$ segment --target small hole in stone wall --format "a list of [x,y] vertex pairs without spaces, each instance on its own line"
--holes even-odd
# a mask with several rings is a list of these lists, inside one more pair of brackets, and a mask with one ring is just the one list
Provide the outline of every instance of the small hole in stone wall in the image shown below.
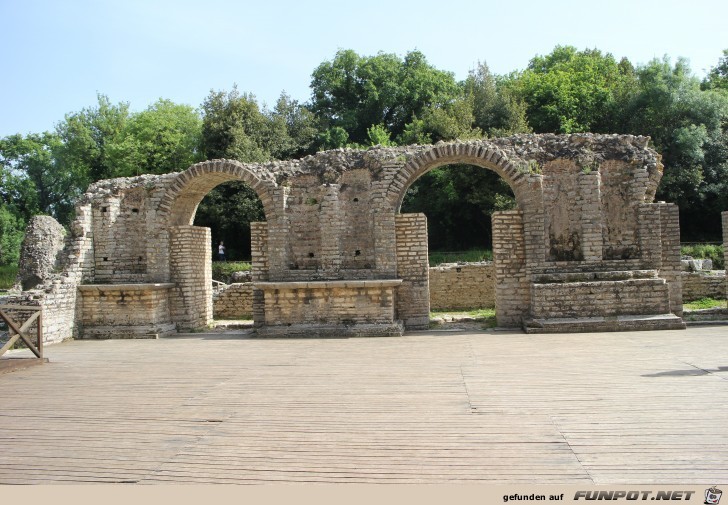
[[140,255],[138,258],[139,263],[140,262],[142,262],[142,258]]
[[139,213],[139,209],[137,208],[133,208],[132,211],[132,213]]
[[103,257],[103,261],[106,262],[108,261],[108,257]]
[[456,270],[456,272],[459,272],[457,273],[461,272],[462,269],[459,267],[457,267]]
[[309,252],[308,255],[309,258],[314,258],[314,256],[315,256],[313,252]]
[[101,207],[101,209],[100,209],[102,213],[106,213],[108,208],[106,207]]
[[355,252],[355,256],[359,256],[361,255],[361,251],[360,250],[356,250]]
[[353,202],[358,202],[359,200],[359,198],[355,198],[354,197]]

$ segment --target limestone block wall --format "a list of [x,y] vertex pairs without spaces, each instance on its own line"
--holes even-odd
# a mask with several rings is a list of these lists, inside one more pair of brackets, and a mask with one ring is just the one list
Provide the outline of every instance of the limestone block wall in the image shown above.
[[427,235],[427,221],[424,214],[398,214],[395,219],[397,266],[397,276],[403,281],[397,292],[397,317],[404,322],[406,329],[426,329],[429,325],[430,302],[429,297],[429,265]]
[[429,268],[430,310],[460,310],[465,309],[495,307],[496,303],[495,296],[495,268],[492,262],[485,262],[481,263],[453,264],[445,264]]
[[176,328],[171,319],[169,303],[169,293],[174,284],[121,284],[105,285],[83,285],[78,288],[81,294],[81,312],[79,337],[89,339],[156,337],[161,334],[168,334],[174,332]]
[[532,304],[531,311],[534,318],[561,318],[604,317],[624,315],[664,314],[669,313],[668,288],[664,279],[654,278],[615,280],[601,280],[597,278],[591,281],[560,283],[533,283],[532,288]]
[[515,211],[495,212],[492,216],[493,252],[495,272],[496,306],[496,316],[499,326],[508,327],[514,327],[521,326],[528,313],[530,305],[530,281],[526,267],[526,246],[524,234],[523,212]]
[[240,319],[252,317],[253,311],[253,283],[234,283],[229,285],[221,291],[213,296],[213,315],[215,319]]
[[687,272],[682,272],[681,276],[682,280],[682,294],[683,302],[689,302],[708,297],[716,299],[723,299],[726,295],[726,271],[722,270],[715,270],[711,271]]
[[211,233],[209,228],[205,228],[190,226],[177,226],[170,229],[169,251],[171,280],[175,285],[170,294],[170,314],[180,330],[202,329],[212,323],[212,283],[211,260]]

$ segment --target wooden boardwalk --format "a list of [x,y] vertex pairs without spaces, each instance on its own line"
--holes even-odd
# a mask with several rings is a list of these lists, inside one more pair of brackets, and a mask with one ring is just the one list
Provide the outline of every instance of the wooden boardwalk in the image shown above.
[[421,332],[400,338],[263,340],[231,335],[194,335],[156,340],[76,341],[45,348],[49,364],[0,375],[0,483],[123,482],[255,483],[274,482],[441,483],[445,482],[610,484],[614,483],[723,483],[728,475],[728,326],[673,331],[554,335],[527,335],[519,333]]

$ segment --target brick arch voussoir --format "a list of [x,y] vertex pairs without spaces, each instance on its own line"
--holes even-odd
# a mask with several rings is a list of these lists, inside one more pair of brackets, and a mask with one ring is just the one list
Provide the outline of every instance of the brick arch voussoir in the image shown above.
[[495,172],[506,181],[514,193],[517,203],[523,201],[527,190],[527,179],[525,175],[519,172],[516,166],[517,160],[511,160],[501,149],[496,146],[485,143],[467,143],[457,144],[452,143],[436,145],[419,153],[409,160],[396,176],[390,185],[386,196],[394,208],[398,213],[407,190],[419,177],[440,166],[460,163],[480,166]]
[[240,180],[249,185],[255,192],[263,204],[266,219],[271,219],[274,212],[270,190],[271,183],[262,179],[249,167],[235,160],[213,160],[195,164],[179,174],[161,199],[159,207],[163,221],[171,225],[186,224],[191,219],[189,202],[184,202],[184,198],[192,193],[198,193],[201,185],[205,188],[203,192],[207,192],[217,185],[228,180]]

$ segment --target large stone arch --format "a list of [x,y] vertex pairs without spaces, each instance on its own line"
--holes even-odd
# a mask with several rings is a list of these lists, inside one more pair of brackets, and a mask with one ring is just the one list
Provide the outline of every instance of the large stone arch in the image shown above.
[[275,184],[271,171],[258,164],[245,164],[232,160],[213,160],[196,164],[178,175],[165,192],[159,204],[160,222],[167,224],[159,243],[166,242],[170,282],[174,284],[170,297],[170,311],[179,328],[198,328],[208,326],[212,321],[212,275],[211,271],[212,249],[210,229],[193,226],[194,217],[201,200],[216,186],[229,181],[243,181],[253,189],[263,204],[266,220],[275,220],[276,216],[272,195]]
[[465,164],[478,166],[493,171],[503,178],[513,191],[520,209],[527,204],[529,191],[528,178],[528,164],[518,159],[511,159],[498,147],[487,142],[467,143],[456,142],[431,146],[411,157],[397,174],[387,190],[387,198],[391,203],[395,212],[399,212],[407,189],[421,176],[434,169],[441,166],[455,164]]
[[266,179],[260,166],[254,164],[248,165],[232,160],[212,160],[193,165],[185,171],[179,174],[163,196],[159,207],[170,226],[192,225],[199,202],[215,187],[226,182],[238,180],[247,183],[257,194],[263,205],[266,218],[270,219],[274,213],[271,190],[275,182]]
[[[397,239],[398,250],[407,251],[415,247],[427,251],[427,225],[425,216],[399,214],[406,190],[420,177],[440,166],[455,164],[474,165],[495,172],[508,184],[515,196],[518,210],[492,214],[497,316],[502,325],[518,325],[528,311],[530,292],[528,282],[525,234],[538,232],[539,220],[532,217],[541,213],[540,176],[531,173],[531,164],[516,157],[510,157],[497,146],[486,141],[467,143],[458,142],[429,146],[412,156],[395,176],[387,191],[387,198],[397,216]],[[419,265],[409,265],[412,261],[408,251],[398,259],[398,275],[404,279],[400,295],[403,301],[400,311],[409,316],[405,319],[409,327],[424,327],[428,324],[429,304],[428,260],[426,254],[419,258]]]

